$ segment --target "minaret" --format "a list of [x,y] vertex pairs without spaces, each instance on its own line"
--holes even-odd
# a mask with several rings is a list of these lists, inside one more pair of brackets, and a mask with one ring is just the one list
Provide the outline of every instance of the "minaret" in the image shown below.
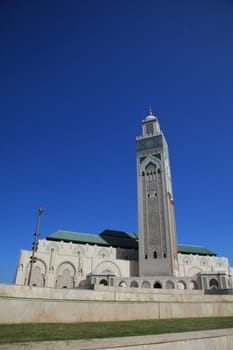
[[168,148],[166,140],[160,128],[159,122],[153,114],[151,109],[149,109],[148,115],[142,122],[142,136],[138,137],[136,141],[137,153],[137,171],[138,193],[138,210],[139,232],[139,276],[173,276],[177,274],[178,269],[176,239],[174,211],[174,202],[172,192],[172,188]]

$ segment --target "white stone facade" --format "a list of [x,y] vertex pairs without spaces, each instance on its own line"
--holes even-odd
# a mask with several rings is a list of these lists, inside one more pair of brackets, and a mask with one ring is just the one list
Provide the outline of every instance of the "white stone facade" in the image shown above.
[[[44,239],[39,241],[38,251],[36,252],[37,260],[33,265],[32,280],[30,284],[43,287],[68,288],[86,288],[90,287],[91,280],[89,276],[93,279],[96,278],[95,283],[100,284],[112,285],[126,287],[153,288],[180,289],[202,289],[200,278],[197,277],[201,274],[210,274],[212,277],[210,281],[217,278],[218,274],[225,277],[226,282],[222,287],[228,288],[232,288],[231,270],[228,263],[228,259],[224,257],[192,255],[193,254],[178,254],[179,269],[178,276],[170,278],[162,276],[143,278],[139,278],[138,267],[138,252],[134,249],[124,249],[109,247],[103,247],[95,245],[70,243],[64,242],[53,242]],[[20,254],[16,278],[16,284],[21,285],[27,285],[31,252],[23,249]],[[217,287],[221,287],[219,282]],[[207,289],[212,286],[207,285]],[[111,276],[113,279],[111,283]]]
[[[108,247],[103,247],[95,245],[48,241],[44,239],[39,241],[38,250],[36,254],[37,260],[33,265],[32,281],[32,285],[61,288],[66,287],[68,288],[83,287],[87,286],[87,276],[91,274],[113,274],[117,277],[128,276],[138,276],[138,254],[137,250]],[[31,251],[21,250],[16,277],[16,284],[27,285],[29,272]]]
[[225,257],[213,256],[204,256],[189,254],[178,254],[179,272],[180,276],[193,276],[199,273],[226,273],[231,274],[231,271],[229,266],[228,259]]

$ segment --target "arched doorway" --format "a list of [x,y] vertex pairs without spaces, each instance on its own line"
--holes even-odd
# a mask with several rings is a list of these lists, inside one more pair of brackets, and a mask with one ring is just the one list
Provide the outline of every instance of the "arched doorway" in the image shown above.
[[101,279],[99,283],[101,285],[108,286],[108,281],[105,279]]
[[211,289],[218,289],[219,288],[219,284],[217,280],[215,279],[211,279],[209,283],[210,290]]
[[162,288],[162,284],[161,283],[157,281],[156,283],[155,281],[153,288],[157,289],[161,289]]

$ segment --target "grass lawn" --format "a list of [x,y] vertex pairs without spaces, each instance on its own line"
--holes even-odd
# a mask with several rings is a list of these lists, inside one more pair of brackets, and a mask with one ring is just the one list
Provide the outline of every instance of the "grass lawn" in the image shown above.
[[216,329],[233,328],[233,317],[219,317],[217,318],[197,318],[177,319],[155,320],[146,320],[126,321],[110,322],[67,324],[48,324],[44,323],[32,324],[20,324],[0,325],[0,344],[7,343],[38,341],[61,340],[82,339],[105,338],[142,335],[160,334],[167,333]]

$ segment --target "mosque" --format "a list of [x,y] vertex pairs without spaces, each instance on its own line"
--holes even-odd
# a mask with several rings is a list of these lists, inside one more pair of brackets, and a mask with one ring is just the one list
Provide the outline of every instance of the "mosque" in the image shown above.
[[142,122],[142,136],[136,138],[138,201],[138,227],[139,233],[131,232],[116,231],[107,229],[97,235],[77,232],[71,232],[59,230],[36,242],[33,251],[21,250],[18,263],[15,284],[57,288],[85,288],[89,289],[98,284],[115,287],[140,288],[184,289],[224,290],[233,288],[233,269],[229,266],[228,259],[220,256],[205,247],[177,244],[174,211],[174,203],[169,158],[168,146],[158,121],[150,109],[148,114]]

